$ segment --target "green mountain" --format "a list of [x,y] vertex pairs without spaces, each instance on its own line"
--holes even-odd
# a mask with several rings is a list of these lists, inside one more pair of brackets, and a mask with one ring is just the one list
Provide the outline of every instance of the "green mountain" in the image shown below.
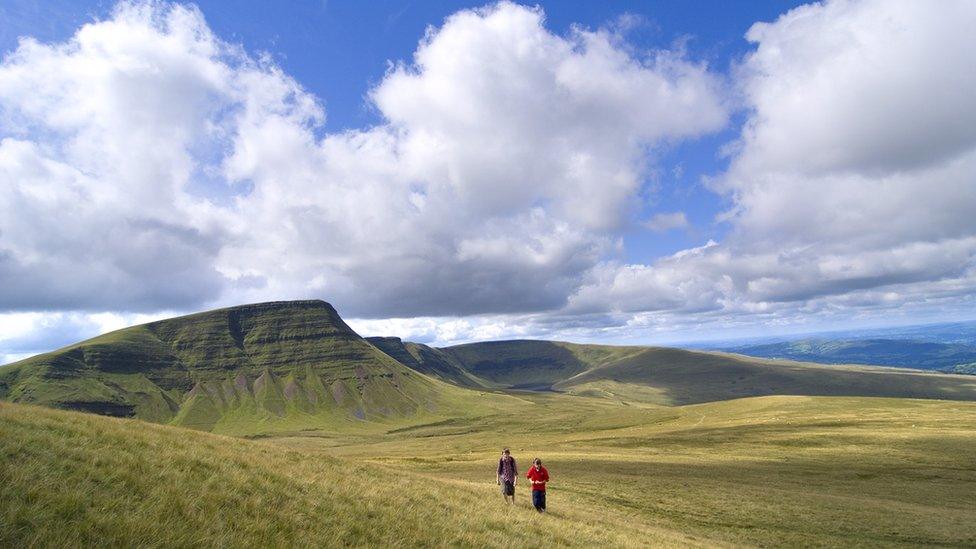
[[653,347],[586,345],[547,341],[498,341],[437,348],[393,338],[363,338],[356,334],[327,302],[295,301],[245,305],[168,319],[112,332],[59,350],[0,367],[0,399],[171,424],[227,434],[246,435],[313,429],[330,431],[365,430],[381,425],[404,427],[425,421],[494,411],[516,396],[501,394],[500,389],[561,392],[634,404],[681,405],[769,395],[864,396],[976,400],[976,378],[887,368],[831,366],[761,359],[729,354]]
[[441,349],[470,373],[488,382],[512,389],[550,390],[582,395],[667,405],[682,405],[757,396],[778,395],[897,397],[957,400],[976,400],[976,378],[939,374],[902,369],[848,366],[830,366],[797,362],[768,360],[731,354],[655,347],[586,345],[546,341],[517,340],[468,344]]
[[422,373],[457,385],[475,388],[495,388],[503,386],[479,377],[469,371],[461,361],[452,354],[443,350],[418,343],[404,342],[399,337],[366,337],[367,341],[394,359],[412,369]]
[[608,361],[635,353],[646,348],[597,345],[584,345],[549,341],[527,340],[512,340],[474,343],[444,348],[443,352],[452,357],[471,373],[491,382],[510,388],[536,390],[550,390],[553,385]]
[[426,376],[397,362],[356,334],[328,303],[319,300],[255,304],[216,310],[123,329],[0,368],[0,399],[141,419],[227,433],[244,434],[258,431],[354,425],[362,420],[383,421],[393,418],[429,415],[463,397],[462,390]]

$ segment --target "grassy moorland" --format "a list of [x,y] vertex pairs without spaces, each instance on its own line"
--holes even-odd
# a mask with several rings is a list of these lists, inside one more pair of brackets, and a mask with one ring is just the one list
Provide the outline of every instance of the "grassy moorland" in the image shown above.
[[473,375],[497,386],[519,389],[554,390],[587,396],[603,397],[623,402],[641,402],[664,405],[684,405],[758,396],[785,395],[835,396],[856,396],[976,400],[976,376],[944,375],[906,369],[842,365],[827,365],[766,359],[719,352],[707,352],[658,347],[589,345],[547,341],[516,340],[474,343],[441,349],[442,353],[452,357]]
[[[866,546],[971,545],[976,542],[976,524],[971,520],[972,498],[976,491],[976,403],[898,399],[799,397],[764,397],[680,407],[603,406],[600,401],[555,395],[533,397],[535,408],[517,416],[506,415],[417,428],[357,441],[328,437],[290,437],[279,442],[307,452],[371,462],[428,476],[434,482],[443,477],[460,478],[490,494],[493,463],[501,446],[510,446],[525,468],[532,457],[542,456],[553,477],[549,502],[554,513],[589,511],[592,524],[632,524],[677,531],[709,544]],[[629,543],[642,544],[640,537],[628,537]],[[522,503],[528,506],[528,492],[522,492]]]
[[629,404],[683,405],[757,396],[784,395],[900,397],[976,401],[976,377],[884,368],[817,365],[657,347],[623,347],[543,341],[504,341],[477,343],[439,349],[394,338],[363,338],[353,331],[327,302],[312,300],[242,305],[163,320],[119,330],[0,368],[0,400],[126,417],[238,436],[311,429],[340,432],[360,431],[364,424],[390,427],[475,416],[518,404],[502,392],[513,389],[552,390]]
[[[246,305],[165,320],[121,330],[0,368],[0,402],[0,438],[0,546],[452,546],[565,545],[588,546],[899,546],[976,544],[976,523],[971,518],[976,479],[976,378],[887,368],[818,365],[652,347],[615,347],[540,341],[489,342],[439,349],[390,338],[364,339],[349,328],[327,302],[301,301]],[[549,515],[534,515],[523,486],[516,509],[503,507],[494,482],[494,461],[503,446],[512,447],[524,470],[532,456],[543,457],[552,474]],[[39,404],[129,418],[119,419],[24,405]]]
[[354,332],[327,302],[319,301],[293,301],[245,305],[184,316],[119,330],[0,368],[0,399],[177,425],[226,434],[241,435],[307,427],[333,430],[358,429],[363,419],[382,424],[412,417],[415,421],[466,413],[471,407],[473,393],[421,373],[391,358]]
[[[976,404],[929,400],[801,397],[764,397],[680,407],[618,404],[610,400],[562,395],[523,394],[517,404],[501,412],[352,434],[306,431],[255,440],[243,440],[139,422],[0,403],[0,502],[0,546],[47,545],[448,545],[471,546],[535,545],[622,546],[725,545],[916,546],[922,544],[964,546],[976,544],[976,524],[971,520],[972,497],[976,492]],[[520,489],[517,509],[504,508],[493,481],[494,460],[503,444],[511,447],[524,469],[531,457],[542,456],[551,472],[550,514],[540,517],[530,510],[527,491]]]
[[505,546],[513,543],[606,546],[648,543],[663,545],[694,544],[694,540],[679,532],[617,520],[592,521],[582,506],[539,517],[523,509],[504,509],[487,496],[495,491],[452,474],[430,479],[427,475],[260,442],[126,420],[0,402],[0,547],[144,546],[196,547],[200,546],[251,547],[288,546]]

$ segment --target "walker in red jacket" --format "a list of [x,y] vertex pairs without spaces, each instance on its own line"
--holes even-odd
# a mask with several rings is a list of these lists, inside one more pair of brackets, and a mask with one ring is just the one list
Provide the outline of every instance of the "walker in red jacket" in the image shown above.
[[533,462],[533,466],[529,468],[526,477],[532,484],[532,500],[534,508],[541,513],[546,511],[546,484],[549,480],[549,475],[547,469],[543,467],[541,459],[535,458]]

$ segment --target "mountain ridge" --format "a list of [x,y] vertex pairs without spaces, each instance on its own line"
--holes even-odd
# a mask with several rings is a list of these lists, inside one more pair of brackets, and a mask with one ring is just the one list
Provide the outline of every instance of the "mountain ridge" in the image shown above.
[[508,390],[540,390],[658,405],[684,405],[758,396],[787,395],[892,397],[958,400],[976,400],[976,378],[917,370],[863,365],[827,365],[814,363],[765,359],[724,352],[688,350],[668,347],[599,345],[539,340],[503,340],[463,344],[438,349],[480,380]]
[[382,353],[352,330],[329,303],[316,300],[240,305],[162,320],[119,330],[0,368],[0,398],[185,426],[233,433],[248,432],[248,424],[330,425],[397,416],[421,415],[436,411],[443,396],[459,389],[418,373]]
[[325,301],[307,300],[248,304],[166,319],[118,330],[0,368],[0,399],[138,419],[236,435],[311,428],[327,430],[362,429],[365,422],[390,424],[483,411],[524,391],[550,391],[613,400],[622,405],[681,405],[768,395],[865,396],[976,400],[976,378],[886,368],[838,366],[770,360],[723,353],[656,347],[595,345],[541,340],[487,341],[441,348],[390,337],[361,337]]

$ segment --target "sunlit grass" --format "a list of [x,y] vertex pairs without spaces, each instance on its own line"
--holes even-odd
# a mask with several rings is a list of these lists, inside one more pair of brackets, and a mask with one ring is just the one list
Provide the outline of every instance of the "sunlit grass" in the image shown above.
[[[647,545],[971,545],[976,542],[971,500],[976,491],[976,404],[892,399],[771,397],[675,408],[640,408],[563,395],[528,396],[525,406],[498,414],[353,435],[324,432],[250,441],[137,422],[9,404],[0,405],[0,546],[149,545],[185,546],[346,545],[414,546],[419,545],[491,546],[530,545],[634,546]],[[518,491],[519,507],[506,509],[494,483],[494,463],[501,446],[511,446],[524,471],[531,457],[542,456],[552,475],[548,516],[533,513],[524,484]]]
[[549,502],[551,509],[588,509],[592,521],[634,524],[677,531],[707,542],[758,545],[862,545],[971,544],[976,542],[976,525],[970,520],[972,495],[976,493],[976,404],[939,401],[857,398],[765,397],[675,408],[587,407],[575,412],[566,397],[548,397],[535,414],[487,418],[479,422],[432,426],[397,435],[353,441],[292,437],[279,442],[311,452],[325,452],[437,477],[449,473],[476,483],[490,481],[495,455],[502,446],[511,447],[524,469],[532,457],[542,456],[553,477]]
[[642,542],[672,545],[688,541],[679,533],[638,525],[621,530],[622,524],[591,521],[570,508],[541,518],[526,508],[509,509],[496,505],[491,487],[446,474],[430,479],[427,475],[389,470],[380,466],[288,449],[273,444],[236,439],[175,428],[19,405],[0,404],[0,502],[0,547],[43,546],[329,546],[342,545],[407,546],[424,545],[503,546],[517,541],[529,544],[627,545]]

